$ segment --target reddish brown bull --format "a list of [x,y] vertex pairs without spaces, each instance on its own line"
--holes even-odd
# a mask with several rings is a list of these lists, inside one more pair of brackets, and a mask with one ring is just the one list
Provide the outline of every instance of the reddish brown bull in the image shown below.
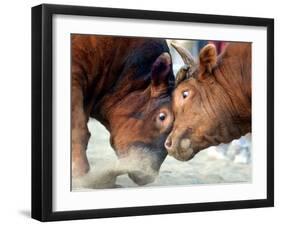
[[174,46],[189,66],[181,69],[177,76],[177,86],[173,94],[173,110],[175,118],[173,129],[165,143],[168,153],[180,160],[189,160],[199,151],[208,147],[222,143],[227,143],[242,136],[251,131],[251,44],[243,43],[232,43],[228,45],[223,53],[217,57],[216,48],[212,45],[207,45],[200,51],[199,58],[199,64],[197,65],[188,52],[180,46],[174,45]]
[[174,84],[174,80],[168,46],[164,40],[143,38],[134,38],[79,35],[72,35],[72,170],[73,176],[83,175],[90,169],[86,154],[86,150],[90,134],[87,127],[88,117],[93,117],[103,124],[111,134],[110,141],[119,158],[133,158],[139,160],[138,167],[129,176],[138,184],[145,184],[153,181],[167,153],[164,146],[164,142],[171,129],[173,120],[170,104],[171,94]]

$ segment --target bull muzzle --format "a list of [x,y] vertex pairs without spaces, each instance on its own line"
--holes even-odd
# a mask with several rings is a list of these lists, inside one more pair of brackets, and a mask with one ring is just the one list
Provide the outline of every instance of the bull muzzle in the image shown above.
[[154,182],[158,175],[159,170],[161,165],[166,157],[167,153],[164,148],[162,149],[154,149],[146,146],[140,145],[132,146],[129,151],[129,155],[123,158],[119,159],[120,163],[127,168],[128,175],[135,183],[139,185],[143,185]]
[[133,171],[128,174],[128,175],[134,182],[135,183],[141,186],[144,185],[154,182],[158,174],[158,172],[157,171],[148,173],[146,173],[142,171]]
[[184,138],[180,139],[176,137],[173,137],[173,135],[171,133],[167,138],[165,142],[165,148],[166,148],[169,155],[181,161],[187,161],[193,158],[195,154],[195,153],[192,147],[191,146],[191,140],[187,138]]

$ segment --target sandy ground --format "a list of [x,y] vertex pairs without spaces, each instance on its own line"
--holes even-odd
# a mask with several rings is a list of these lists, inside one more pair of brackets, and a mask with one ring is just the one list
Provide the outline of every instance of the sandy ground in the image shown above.
[[[251,163],[249,163],[238,161],[234,161],[217,151],[216,148],[209,148],[199,153],[191,160],[187,162],[181,162],[169,156],[167,157],[161,167],[158,178],[154,182],[144,186],[157,186],[180,185],[203,184],[229,183],[250,182],[251,180]],[[109,143],[109,134],[99,122],[92,120],[87,124],[92,134],[92,136],[89,142],[87,153],[91,167],[91,171],[88,176],[78,180],[73,180],[73,184],[72,189],[75,191],[87,190],[96,187],[95,184],[109,179],[105,179],[104,172],[112,167],[117,162],[117,158]],[[116,181],[109,181],[110,185],[104,184],[98,188],[105,188],[114,184],[118,185],[114,187],[138,187],[126,174],[117,177]]]

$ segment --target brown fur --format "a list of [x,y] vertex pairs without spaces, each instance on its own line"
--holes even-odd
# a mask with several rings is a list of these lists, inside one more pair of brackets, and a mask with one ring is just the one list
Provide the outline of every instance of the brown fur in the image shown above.
[[[251,44],[241,43],[231,43],[226,48],[224,52],[217,58],[215,46],[211,45],[207,45],[201,50],[199,58],[199,66],[193,75],[189,79],[182,82],[178,85],[173,94],[173,108],[175,119],[173,129],[166,141],[166,147],[170,154],[181,160],[187,160],[193,157],[197,152],[210,146],[222,143],[227,143],[242,136],[251,131]],[[180,147],[180,142],[185,139],[189,139],[190,146],[186,148]],[[189,93],[188,97],[183,98],[182,93],[187,90]]]
[[[72,164],[74,176],[81,175],[88,171],[89,166],[85,152],[90,135],[87,127],[88,117],[94,117],[99,121],[108,129],[111,134],[111,143],[116,152],[119,157],[124,157],[129,156],[129,151],[132,146],[137,145],[143,145],[154,154],[160,152],[158,170],[166,155],[166,153],[163,143],[171,128],[173,117],[170,107],[170,95],[174,80],[171,65],[171,60],[170,56],[167,52],[168,48],[164,41],[155,39],[114,37],[81,35],[72,35]],[[165,112],[167,117],[164,122],[158,120],[158,116],[160,112]]]

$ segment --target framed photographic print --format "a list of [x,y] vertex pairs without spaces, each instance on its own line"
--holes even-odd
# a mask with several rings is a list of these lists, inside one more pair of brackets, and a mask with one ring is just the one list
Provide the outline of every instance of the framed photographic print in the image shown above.
[[46,221],[127,216],[246,208],[269,207],[274,205],[274,24],[274,19],[194,14],[167,12],[43,4],[32,8],[32,217],[41,221]]

